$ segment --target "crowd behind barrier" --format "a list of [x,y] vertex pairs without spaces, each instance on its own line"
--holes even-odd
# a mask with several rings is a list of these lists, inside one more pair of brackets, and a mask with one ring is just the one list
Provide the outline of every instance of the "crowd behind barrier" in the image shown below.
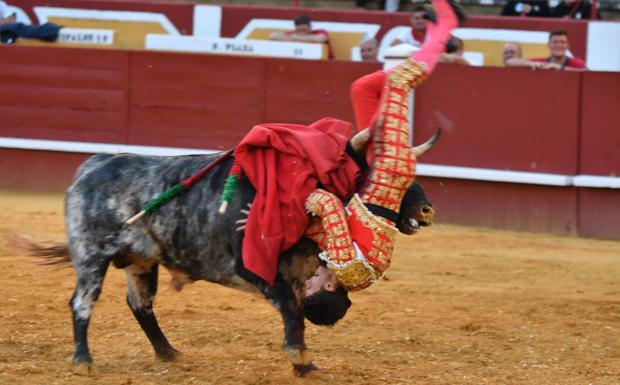
[[[471,5],[483,6],[496,8],[502,11],[496,13],[507,16],[540,17],[564,17],[578,19],[590,19],[591,17],[600,18],[600,13],[592,13],[592,9],[620,9],[620,6],[612,1],[586,0],[468,0],[462,0],[458,1],[464,6]],[[389,12],[393,12],[407,10],[413,7],[414,9],[420,4],[425,4],[431,2],[424,0],[411,0],[412,5],[408,5],[408,2],[402,2],[399,0],[381,0],[377,2],[369,2],[366,0],[356,0],[356,7],[361,10],[376,9]]]
[[[51,23],[63,26],[55,45],[106,48],[174,50],[236,55],[290,57],[304,59],[327,58],[331,56],[338,60],[362,60],[361,43],[372,38],[377,41],[377,60],[383,61],[394,43],[411,34],[411,12],[388,13],[349,11],[345,10],[205,5],[188,2],[177,3],[134,1],[121,3],[111,0],[100,0],[89,2],[73,0],[14,0],[9,7],[19,22],[37,24]],[[464,44],[463,56],[471,65],[502,66],[502,47],[509,42],[520,43],[525,58],[548,56],[547,41],[549,32],[556,29],[565,29],[570,37],[570,55],[584,59],[591,70],[620,70],[620,23],[531,17],[479,17],[474,14],[470,16],[463,28],[456,29],[455,34]],[[325,33],[326,41],[319,49],[320,53],[308,45],[314,43],[295,41],[278,42],[270,40],[272,36],[294,29],[294,18],[305,14],[312,14],[312,28]],[[21,38],[17,44],[47,44]]]

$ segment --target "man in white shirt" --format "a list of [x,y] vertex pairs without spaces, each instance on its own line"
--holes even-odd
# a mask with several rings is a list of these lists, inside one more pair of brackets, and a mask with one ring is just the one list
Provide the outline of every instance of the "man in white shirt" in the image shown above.
[[393,46],[404,43],[410,44],[419,47],[428,39],[427,27],[428,17],[426,8],[420,5],[415,7],[412,13],[410,22],[411,24],[411,28],[400,34],[391,44]]

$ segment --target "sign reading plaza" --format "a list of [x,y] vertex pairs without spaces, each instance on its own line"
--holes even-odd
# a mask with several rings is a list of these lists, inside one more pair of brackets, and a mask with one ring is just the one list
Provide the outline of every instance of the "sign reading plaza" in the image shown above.
[[152,50],[163,50],[187,52],[196,52],[222,54],[288,58],[307,59],[320,59],[325,56],[323,44],[319,44],[292,42],[281,42],[262,40],[253,40],[226,38],[219,38],[188,36],[178,36],[155,34],[147,34],[144,48]]

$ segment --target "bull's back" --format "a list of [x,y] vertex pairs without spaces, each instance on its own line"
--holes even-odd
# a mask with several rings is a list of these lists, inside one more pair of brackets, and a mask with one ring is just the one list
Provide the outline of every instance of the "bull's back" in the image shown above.
[[89,158],[78,168],[74,180],[67,193],[68,197],[77,196],[95,196],[99,199],[113,197],[117,200],[126,195],[143,196],[150,191],[158,191],[164,187],[176,184],[203,166],[210,163],[215,157],[211,155],[196,155],[172,157],[146,156],[131,154],[98,154]]
[[239,214],[239,203],[232,206],[228,216],[220,217],[216,215],[219,198],[231,161],[227,161],[212,170],[193,188],[172,200],[134,225],[129,226],[124,222],[145,207],[143,206],[169,188],[179,183],[213,161],[218,155],[201,155],[177,157],[161,157],[124,154],[115,155],[99,154],[88,159],[80,167],[66,197],[66,226],[74,260],[80,251],[96,249],[101,245],[100,253],[113,258],[121,254],[139,255],[190,273],[192,277],[214,281],[226,281],[233,271],[235,255],[231,252],[231,243],[237,243],[238,239],[234,239],[234,218],[230,216]]

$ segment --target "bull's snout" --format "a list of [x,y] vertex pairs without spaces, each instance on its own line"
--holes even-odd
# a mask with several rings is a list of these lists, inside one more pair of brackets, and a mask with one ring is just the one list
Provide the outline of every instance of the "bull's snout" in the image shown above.
[[425,204],[427,205],[423,205],[420,209],[419,216],[420,221],[419,219],[420,224],[424,225],[425,226],[429,226],[433,223],[435,212],[434,208],[429,204]]

